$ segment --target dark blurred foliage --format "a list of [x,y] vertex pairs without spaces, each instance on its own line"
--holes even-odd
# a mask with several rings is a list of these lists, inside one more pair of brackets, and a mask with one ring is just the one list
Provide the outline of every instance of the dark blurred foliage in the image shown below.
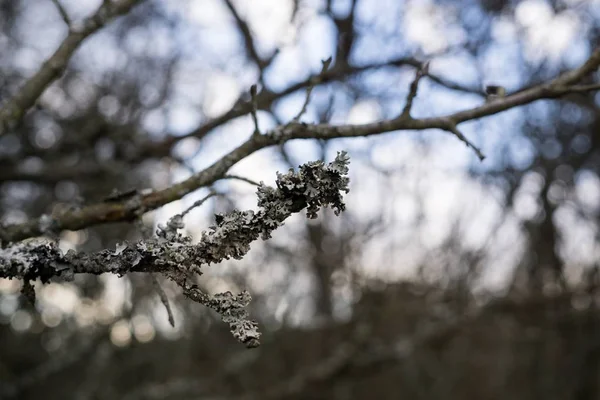
[[[435,172],[436,151],[444,158],[466,150],[452,138],[412,133],[414,156],[405,165],[383,166],[377,152],[395,133],[379,138],[308,143],[304,149],[291,143],[260,155],[284,170],[306,159],[327,159],[338,149],[351,146],[354,195],[369,199],[339,217],[325,211],[316,221],[293,220],[279,236],[256,247],[245,262],[210,267],[202,284],[208,288],[249,289],[254,297],[252,313],[264,329],[264,345],[252,351],[239,346],[213,314],[186,300],[167,281],[162,284],[176,312],[177,329],[170,329],[150,276],[115,278],[79,276],[72,284],[37,286],[39,303],[34,306],[20,295],[17,282],[0,281],[0,398],[155,399],[229,398],[256,399],[294,398],[337,399],[387,398],[600,399],[600,324],[596,294],[600,197],[600,115],[595,94],[573,94],[523,107],[508,120],[494,117],[471,124],[470,135],[480,141],[490,161],[466,163],[462,179],[477,185],[500,205],[496,218],[480,223],[475,202],[465,193],[445,235],[432,247],[423,244],[437,222],[424,205],[431,192],[403,180],[418,167]],[[199,26],[195,34],[184,16],[192,1],[175,6],[157,0],[146,2],[89,39],[75,55],[63,77],[51,86],[14,132],[0,137],[0,215],[6,224],[98,200],[116,190],[160,188],[211,163],[219,152],[250,131],[250,125],[235,124],[244,95],[220,118],[210,111],[211,94],[200,75],[224,71],[245,88],[257,81],[269,96],[260,109],[266,124],[287,119],[284,103],[298,94],[279,95],[314,70],[278,79],[280,57],[289,57],[245,36],[244,25],[231,16],[223,29]],[[382,118],[398,114],[415,66],[410,62],[357,71],[358,66],[403,57],[417,60],[456,55],[471,73],[451,68],[439,71],[440,82],[430,81],[417,97],[422,115],[432,108],[482,101],[482,84],[499,75],[510,91],[534,85],[578,65],[577,53],[598,47],[600,7],[595,1],[356,1],[298,1],[290,1],[290,25],[302,32],[316,15],[327,20],[335,52],[331,80],[316,88],[310,111],[312,119],[327,122],[345,120],[354,106],[376,102]],[[59,43],[66,29],[50,0],[0,0],[0,100],[13,93]],[[559,57],[528,57],[527,31],[514,21],[527,3],[535,5],[531,19],[541,18],[540,9],[577,18],[585,27]],[[143,223],[120,223],[61,234],[64,246],[90,252],[140,237],[165,215],[153,212]],[[417,6],[465,34],[460,38],[430,50],[403,37],[404,12]],[[210,224],[210,214],[247,206],[240,193],[248,188],[228,181],[215,186],[225,194],[206,206],[208,216],[198,216],[192,229],[199,231]],[[393,187],[412,197],[410,218],[395,218]],[[510,46],[498,40],[499,20],[515,24],[517,32]],[[194,123],[177,126],[172,106],[186,103]],[[490,290],[484,279],[500,267],[509,278]],[[209,6],[236,12],[242,2],[212,1]],[[477,246],[465,244],[470,228],[477,228]],[[92,8],[66,2],[75,14]],[[389,273],[411,264],[411,273]],[[259,177],[274,177],[275,169]],[[288,75],[299,69],[290,65]]]

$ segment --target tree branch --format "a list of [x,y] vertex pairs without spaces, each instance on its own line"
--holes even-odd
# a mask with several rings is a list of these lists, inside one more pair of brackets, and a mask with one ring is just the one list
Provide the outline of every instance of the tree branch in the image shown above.
[[164,306],[167,313],[169,324],[173,327],[175,327],[175,323],[174,318],[167,295],[162,288],[158,279],[154,274],[151,277],[153,285],[158,295],[161,302]]
[[51,0],[57,9],[62,19],[69,29],[70,31],[72,28],[72,23],[68,14],[66,10],[63,6],[60,0]]
[[255,186],[259,186],[260,184],[257,182],[248,178],[241,176],[229,174],[224,176],[220,179],[224,180],[228,179],[231,180],[238,180]]
[[48,86],[61,75],[73,54],[85,39],[100,29],[117,16],[125,14],[141,0],[123,0],[116,2],[104,1],[93,15],[84,20],[81,24],[71,24],[68,35],[53,54],[40,68],[0,109],[0,135],[17,126],[25,114],[35,103]]
[[255,136],[260,134],[260,130],[258,120],[258,112],[257,89],[257,84],[253,84],[250,89],[251,101],[251,109],[250,114],[251,114],[255,129],[254,128],[254,132]]
[[[337,65],[329,69],[323,74],[314,74],[303,81],[296,83],[281,91],[275,92],[264,90],[257,94],[255,102],[258,110],[265,110],[270,108],[274,102],[288,95],[309,87],[317,82],[323,84],[341,80],[360,73],[387,67],[399,67],[408,66],[418,69],[422,68],[422,63],[411,57],[402,57],[384,62],[366,64],[358,66]],[[238,117],[244,116],[252,111],[253,103],[249,102],[242,102],[224,114],[208,122],[187,134],[178,136],[170,136],[158,143],[152,144],[140,155],[157,155],[164,156],[178,142],[188,137],[202,138],[216,128]],[[438,84],[453,90],[485,97],[484,93],[480,90],[450,82],[443,78],[428,73],[427,77]]]
[[428,71],[429,64],[425,63],[421,68],[417,70],[415,77],[412,83],[411,83],[407,97],[405,106],[401,114],[402,117],[409,118],[413,103],[414,99],[417,95],[418,85],[420,81],[423,76],[427,75]]
[[195,283],[195,278],[202,274],[201,267],[232,258],[241,259],[250,249],[250,244],[259,238],[265,240],[293,214],[307,208],[307,218],[316,218],[321,207],[331,207],[337,215],[345,209],[341,192],[348,192],[348,156],[342,151],[334,161],[326,165],[320,161],[304,164],[297,173],[291,170],[286,174],[278,174],[276,189],[262,184],[257,189],[259,211],[237,211],[216,215],[216,224],[203,233],[199,243],[191,244],[191,237],[182,235],[177,231],[184,227],[183,217],[188,210],[169,219],[165,226],[159,224],[156,237],[140,241],[134,244],[124,243],[118,244],[114,250],[108,249],[89,254],[70,251],[64,255],[55,242],[44,243],[39,241],[23,242],[0,250],[0,278],[17,278],[29,282],[39,278],[43,283],[55,278],[71,281],[75,274],[88,273],[94,274],[111,273],[122,275],[132,272],[161,273],[179,285],[187,297],[208,307],[219,313],[237,339],[249,347],[257,347],[259,335],[256,322],[247,319],[248,315],[244,308],[250,301],[250,295],[246,292],[236,295],[227,292],[212,296],[201,291]]
[[320,72],[311,82],[308,87],[306,91],[305,100],[301,109],[298,113],[293,119],[293,122],[298,122],[302,116],[307,110],[308,104],[309,104],[312,91],[317,84],[319,83],[323,76],[327,71],[332,61],[331,57],[321,61],[322,67]]
[[237,26],[244,40],[246,52],[251,60],[257,65],[260,71],[260,76],[262,81],[262,77],[265,67],[271,62],[273,58],[267,60],[263,60],[259,55],[256,47],[254,39],[247,22],[243,20],[239,14],[230,0],[224,0],[225,4],[231,13],[235,20]]
[[[600,50],[595,50],[586,63],[579,68],[568,72],[551,81],[482,105],[471,109],[444,116],[419,119],[401,117],[362,125],[342,125],[291,123],[277,127],[261,135],[253,135],[244,143],[202,171],[189,178],[166,189],[145,194],[140,194],[122,202],[99,203],[66,213],[50,221],[48,215],[20,224],[8,225],[2,231],[4,240],[12,242],[44,234],[49,225],[53,230],[76,230],[103,223],[133,220],[142,213],[152,210],[179,199],[199,188],[207,186],[222,178],[233,165],[255,152],[269,146],[280,145],[292,139],[325,139],[361,137],[402,130],[439,129],[456,133],[448,127],[456,126],[463,122],[493,115],[512,108],[539,100],[555,98],[570,92],[569,87],[588,74],[597,69],[600,64]],[[480,158],[484,155],[474,146],[467,141],[465,143],[477,151]]]

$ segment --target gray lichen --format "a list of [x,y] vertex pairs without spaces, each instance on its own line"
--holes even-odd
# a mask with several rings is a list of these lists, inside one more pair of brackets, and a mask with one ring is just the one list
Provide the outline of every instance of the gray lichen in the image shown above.
[[125,242],[118,244],[115,248],[88,254],[71,250],[64,255],[55,242],[30,241],[18,243],[0,250],[0,278],[14,278],[31,281],[39,278],[44,283],[52,279],[69,280],[77,273],[100,274],[110,272],[121,276],[131,272],[161,273],[179,285],[187,297],[206,306],[220,314],[223,321],[229,324],[230,329],[235,338],[249,347],[258,347],[260,334],[256,321],[249,320],[245,308],[251,300],[250,294],[245,291],[237,295],[227,292],[211,296],[201,291],[193,282],[202,272],[201,267],[220,262],[231,258],[240,259],[250,250],[250,244],[259,238],[266,240],[289,216],[307,207],[307,218],[315,218],[321,207],[331,207],[337,215],[346,208],[341,193],[348,193],[348,170],[349,158],[345,152],[340,152],[332,163],[312,162],[300,166],[299,170],[277,175],[276,188],[269,187],[261,183],[257,191],[259,211],[236,211],[215,216],[215,224],[203,233],[198,243],[192,243],[192,238],[179,232],[184,227],[183,215],[175,215],[164,225],[159,225],[155,237],[132,244]]

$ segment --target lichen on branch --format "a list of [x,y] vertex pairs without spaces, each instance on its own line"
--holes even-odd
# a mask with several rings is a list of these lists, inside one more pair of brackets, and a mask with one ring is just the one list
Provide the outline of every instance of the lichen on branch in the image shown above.
[[182,213],[171,217],[165,225],[159,224],[155,237],[130,244],[126,242],[117,245],[115,249],[107,249],[93,253],[85,253],[71,250],[64,254],[55,242],[28,241],[15,244],[0,250],[0,278],[19,279],[29,282],[38,279],[45,283],[52,279],[69,280],[77,273],[89,273],[94,274],[113,273],[121,276],[131,272],[162,273],[182,288],[185,296],[210,308],[220,314],[224,322],[228,323],[234,337],[249,347],[256,347],[259,343],[260,332],[255,321],[248,320],[248,314],[245,308],[251,300],[250,294],[244,291],[236,296],[228,292],[212,295],[202,292],[196,284],[196,280],[203,272],[202,267],[229,259],[241,259],[250,249],[251,243],[259,238],[266,240],[270,238],[273,231],[282,225],[289,216],[306,208],[308,218],[316,218],[321,207],[331,207],[337,215],[345,209],[342,193],[349,193],[348,163],[349,158],[346,152],[340,152],[332,163],[326,164],[320,161],[306,163],[296,171],[291,169],[285,174],[278,173],[275,188],[260,184],[257,191],[259,210],[234,211],[229,213],[216,215],[215,224],[203,233],[198,243],[192,243],[192,237],[178,232],[185,227]]

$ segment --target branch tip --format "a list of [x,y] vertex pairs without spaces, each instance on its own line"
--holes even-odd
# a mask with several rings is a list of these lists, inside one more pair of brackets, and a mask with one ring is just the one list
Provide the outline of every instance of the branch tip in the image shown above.
[[322,65],[321,69],[318,75],[310,79],[310,82],[307,88],[305,100],[301,109],[297,115],[292,119],[292,123],[296,123],[299,122],[300,118],[306,113],[308,105],[310,101],[311,94],[315,86],[320,83],[323,77],[328,70],[330,66],[332,61],[332,56],[326,59],[321,61]]
[[70,31],[72,28],[72,23],[70,18],[66,10],[60,1],[61,0],[51,0],[57,9],[62,19],[69,29]]
[[251,103],[251,115],[253,120],[254,126],[254,130],[253,135],[260,135],[260,131],[259,126],[257,114],[258,108],[257,90],[257,86],[258,85],[254,84],[250,87]]
[[410,113],[412,108],[413,102],[417,94],[419,82],[423,76],[428,75],[429,69],[429,62],[425,62],[417,71],[413,80],[410,86],[408,94],[407,93],[406,103],[401,114],[401,117],[410,118]]
[[169,324],[173,327],[175,327],[175,323],[173,314],[169,302],[168,297],[162,288],[156,276],[152,274],[152,279],[153,285],[159,296],[161,302],[164,306],[167,312]]
[[484,161],[486,157],[479,148],[466,138],[460,131],[454,123],[449,123],[445,130],[453,134],[468,147],[472,149],[478,157],[480,161]]

